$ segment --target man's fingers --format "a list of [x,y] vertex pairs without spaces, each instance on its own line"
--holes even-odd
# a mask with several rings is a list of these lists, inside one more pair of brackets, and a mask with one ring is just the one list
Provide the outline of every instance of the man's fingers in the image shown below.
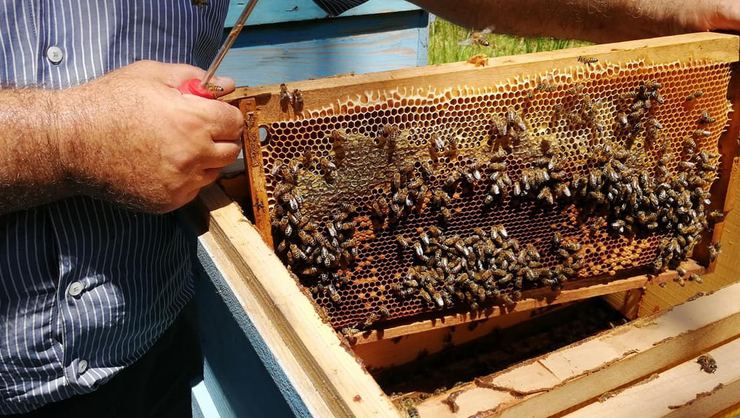
[[234,162],[238,156],[241,150],[241,141],[216,141],[211,148],[209,153],[203,166],[208,169],[220,169]]
[[217,180],[220,174],[221,170],[220,166],[219,168],[212,168],[204,170],[203,175],[203,186],[206,186],[212,183]]
[[217,100],[211,100],[193,96],[186,95],[182,96],[188,103],[193,112],[201,118],[203,125],[210,135],[213,140],[235,140],[240,138],[244,125],[244,119],[240,110],[234,106],[228,104]]
[[173,88],[177,88],[185,82],[191,79],[202,79],[205,74],[203,69],[193,66],[185,64],[166,64],[156,63],[160,66],[153,72],[152,77],[160,81],[166,85]]

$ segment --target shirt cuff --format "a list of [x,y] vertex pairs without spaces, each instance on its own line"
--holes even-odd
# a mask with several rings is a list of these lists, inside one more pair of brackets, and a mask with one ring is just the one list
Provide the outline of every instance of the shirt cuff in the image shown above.
[[315,3],[320,6],[323,10],[327,12],[329,16],[337,16],[343,13],[348,10],[366,2],[368,0],[314,0]]

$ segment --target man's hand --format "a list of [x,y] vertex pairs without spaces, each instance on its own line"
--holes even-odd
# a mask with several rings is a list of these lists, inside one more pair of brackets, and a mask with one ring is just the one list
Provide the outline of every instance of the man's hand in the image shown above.
[[[223,102],[182,94],[176,88],[187,79],[203,77],[203,70],[188,65],[136,62],[82,86],[60,93],[59,98],[64,101],[59,107],[59,157],[60,169],[74,194],[85,194],[113,201],[137,209],[150,212],[167,212],[179,208],[194,198],[200,189],[214,181],[222,168],[234,161],[240,150],[240,137],[244,124],[243,117],[238,109]],[[221,86],[225,95],[234,89],[233,80],[215,78],[214,83]]]
[[480,29],[491,27],[497,32],[523,36],[547,36],[565,39],[577,39],[598,42],[612,42],[701,31],[717,30],[740,32],[740,1],[736,0],[524,0],[409,0],[437,15],[460,25]]
[[740,2],[736,0],[700,0],[695,4],[687,4],[683,9],[683,15],[679,20],[686,29],[698,31],[711,31],[720,30],[740,33]]

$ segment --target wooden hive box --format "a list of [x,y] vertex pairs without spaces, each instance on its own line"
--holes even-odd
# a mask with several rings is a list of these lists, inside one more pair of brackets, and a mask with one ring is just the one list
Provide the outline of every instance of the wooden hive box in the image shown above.
[[[271,136],[270,127],[283,125],[287,135],[297,131],[289,121],[342,119],[340,114],[371,104],[389,91],[408,91],[437,103],[467,94],[486,94],[486,88],[506,82],[528,86],[525,90],[537,90],[544,80],[566,73],[586,84],[595,70],[578,57],[596,58],[601,72],[614,77],[618,69],[610,64],[631,65],[633,83],[650,68],[660,68],[668,74],[687,74],[681,63],[711,69],[703,90],[736,98],[737,76],[730,80],[730,70],[737,72],[738,37],[710,33],[679,36],[490,60],[482,67],[465,63],[293,83],[289,86],[302,92],[302,105],[281,103],[279,86],[239,89],[227,99],[242,109],[248,124],[244,139],[249,188],[244,182],[223,182],[228,195],[218,185],[205,190],[199,197],[206,210],[201,241],[230,286],[311,413],[318,416],[391,416],[416,411],[423,416],[443,415],[459,408],[468,415],[527,414],[555,414],[595,402],[601,395],[667,369],[737,336],[737,314],[727,302],[740,292],[737,285],[683,305],[680,309],[603,333],[586,342],[557,351],[536,360],[475,381],[411,407],[404,403],[405,396],[388,397],[364,367],[382,368],[414,360],[420,352],[429,353],[479,337],[494,328],[526,320],[534,309],[605,295],[607,300],[629,317],[643,316],[685,300],[700,287],[693,283],[674,292],[676,273],[673,269],[657,275],[636,274],[628,267],[616,274],[594,274],[571,281],[556,291],[545,288],[527,290],[513,306],[494,305],[473,311],[417,310],[350,336],[351,345],[334,330],[344,324],[326,313],[273,252],[269,209],[275,205],[269,178],[275,158],[263,148]],[[734,110],[725,129],[713,131],[722,159],[718,179],[712,187],[712,208],[728,213],[732,206],[735,188],[732,175],[739,127],[738,101],[733,102]],[[729,244],[718,262],[710,263],[705,244],[719,242],[723,230],[732,235],[730,220],[716,223],[694,252],[694,256],[680,266],[690,271],[715,271],[704,277],[709,288],[733,282],[737,269],[727,261],[735,247]],[[546,382],[533,388],[529,376],[540,375],[533,365],[556,364],[561,356],[577,364],[567,371],[553,373]],[[715,391],[730,400],[737,391],[737,374],[729,372],[721,378],[728,389]],[[692,323],[680,322],[687,315],[705,311],[716,304],[718,313]],[[692,92],[692,86],[679,83],[667,102]],[[472,322],[482,325],[473,330],[452,334],[457,326]],[[450,80],[466,86],[463,92],[444,92]],[[639,334],[642,329],[663,321],[667,323],[650,335]],[[679,295],[667,302],[661,300],[660,293]],[[524,76],[538,74],[539,85]],[[462,118],[462,124],[475,125],[474,120]],[[503,101],[515,96],[504,90]],[[725,399],[716,408],[733,405]],[[646,241],[647,252],[657,241]],[[713,109],[712,114],[723,114],[724,108]],[[451,394],[459,400],[447,402]],[[684,408],[698,408],[693,402]],[[231,199],[241,200],[243,208]],[[323,138],[324,132],[312,138]]]

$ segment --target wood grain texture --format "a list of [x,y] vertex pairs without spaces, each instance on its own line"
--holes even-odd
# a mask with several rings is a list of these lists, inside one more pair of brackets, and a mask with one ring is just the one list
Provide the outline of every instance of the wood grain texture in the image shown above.
[[251,27],[240,36],[222,64],[219,72],[234,78],[237,85],[256,85],[295,81],[310,78],[329,77],[337,74],[392,70],[426,64],[427,50],[426,46],[428,13],[418,10],[405,12],[359,17],[350,19],[322,20],[299,23]]
[[216,185],[202,191],[199,199],[208,211],[208,230],[199,239],[213,257],[252,321],[275,355],[291,382],[304,397],[304,403],[315,416],[375,416],[394,417],[398,413],[373,379],[366,372],[350,351],[343,346],[337,335],[322,319],[315,308],[271,250],[265,245],[256,229],[244,218],[239,207],[234,203]]
[[707,352],[717,362],[717,371],[711,374],[701,370],[696,357],[624,389],[605,400],[592,403],[564,416],[570,418],[604,417],[625,418],[637,417],[648,418],[709,417],[737,404],[740,400],[740,362],[738,358],[740,354],[740,339],[736,339]]
[[[670,270],[651,278],[647,275],[641,275],[615,280],[611,278],[585,279],[566,283],[562,291],[557,292],[544,288],[525,291],[521,299],[511,308],[503,308],[499,306],[490,307],[479,311],[454,314],[409,323],[383,329],[357,334],[356,344],[363,344],[385,339],[391,339],[406,335],[418,333],[429,329],[450,327],[482,319],[497,317],[517,312],[530,311],[534,309],[561,304],[633,289],[639,289],[644,287],[649,283],[661,284],[673,281],[677,276],[676,271]],[[688,260],[681,265],[689,272],[701,273],[704,268],[691,260]]]
[[713,347],[736,338],[740,327],[740,284],[734,284],[711,295],[693,300],[662,314],[641,319],[503,371],[480,380],[492,387],[483,387],[471,383],[453,389],[463,391],[456,400],[461,410],[455,415],[443,401],[448,393],[426,399],[417,407],[422,417],[454,417],[474,415],[515,417],[530,416],[549,416],[589,402],[605,393],[637,381],[687,360]]
[[246,125],[242,136],[244,161],[250,186],[249,188],[251,211],[256,226],[263,240],[272,249],[273,243],[267,197],[265,175],[260,147],[260,136],[259,132],[260,114],[253,99],[247,99],[239,102],[239,107],[244,116]]
[[512,312],[506,315],[490,318],[461,326],[453,326],[442,328],[433,328],[419,333],[409,334],[394,338],[385,338],[372,342],[368,342],[354,346],[353,350],[367,368],[371,369],[378,369],[401,365],[415,360],[421,356],[437,353],[447,348],[467,343],[497,330],[511,327],[569,305],[563,304],[529,311]]
[[[586,55],[611,63],[628,62],[642,60],[648,64],[656,64],[676,62],[733,62],[737,61],[740,42],[737,36],[712,33],[707,32],[576,48],[515,56],[490,58],[486,67],[480,67],[464,62],[365,74],[351,75],[292,83],[291,88],[298,88],[303,91],[306,109],[317,109],[335,104],[337,99],[362,97],[368,92],[408,88],[415,89],[441,88],[460,85],[471,87],[484,87],[526,75],[542,73],[556,69],[577,68],[577,57]],[[267,112],[266,119],[271,120],[282,113],[277,98],[279,84],[255,87],[240,87],[223,99],[231,101],[247,97],[255,97],[260,108]]]

